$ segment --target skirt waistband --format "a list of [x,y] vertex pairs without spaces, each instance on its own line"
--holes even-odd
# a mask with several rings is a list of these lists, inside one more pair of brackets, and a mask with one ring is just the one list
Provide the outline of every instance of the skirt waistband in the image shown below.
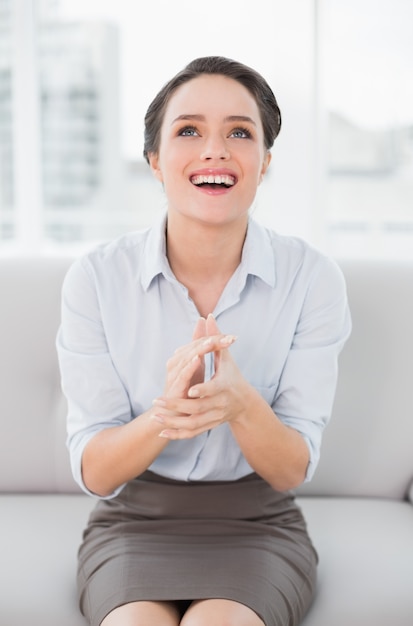
[[110,500],[99,501],[93,515],[94,520],[113,522],[131,520],[153,521],[168,520],[197,520],[201,521],[216,520],[243,520],[280,521],[285,514],[289,519],[292,514],[296,516],[298,509],[291,492],[277,492],[265,481],[255,473],[235,481],[206,482],[202,481],[192,482],[176,481],[147,471],[127,484],[118,496]]

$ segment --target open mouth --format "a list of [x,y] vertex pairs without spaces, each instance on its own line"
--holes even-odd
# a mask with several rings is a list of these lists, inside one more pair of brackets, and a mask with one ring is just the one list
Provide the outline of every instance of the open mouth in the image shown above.
[[235,177],[228,175],[196,175],[190,178],[191,183],[198,187],[207,187],[215,189],[224,188],[229,188],[235,185],[236,181]]

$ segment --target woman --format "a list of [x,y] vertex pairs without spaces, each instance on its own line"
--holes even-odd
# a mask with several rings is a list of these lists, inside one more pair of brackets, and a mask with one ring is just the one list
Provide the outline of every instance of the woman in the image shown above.
[[336,265],[301,240],[279,236],[249,218],[249,210],[272,157],[270,151],[282,123],[275,96],[263,78],[251,68],[219,56],[194,60],[162,89],[149,107],[145,120],[145,155],[156,178],[162,183],[167,199],[167,213],[157,225],[145,231],[128,234],[98,248],[73,265],[65,279],[58,345],[63,385],[69,403],[68,440],[74,477],[85,491],[100,498],[87,526],[79,553],[78,579],[81,610],[93,626],[139,625],[186,626],[290,626],[298,624],[310,604],[315,584],[317,557],[291,490],[312,477],[318,459],[322,430],[330,415],[337,375],[337,356],[350,330],[344,280]]

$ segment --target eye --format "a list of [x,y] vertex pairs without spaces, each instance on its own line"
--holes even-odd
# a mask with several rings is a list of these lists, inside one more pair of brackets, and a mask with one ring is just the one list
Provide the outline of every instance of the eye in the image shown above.
[[248,129],[244,128],[236,128],[230,133],[230,137],[239,138],[243,139],[244,138],[251,138],[251,133]]
[[198,132],[195,127],[191,126],[186,126],[178,131],[178,136],[190,137],[197,136]]

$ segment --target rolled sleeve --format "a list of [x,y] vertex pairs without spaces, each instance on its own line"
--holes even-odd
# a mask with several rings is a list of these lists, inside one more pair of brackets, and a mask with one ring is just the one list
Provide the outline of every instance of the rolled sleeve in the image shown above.
[[278,417],[287,425],[301,433],[308,446],[310,459],[306,476],[306,482],[312,479],[319,460],[323,430],[330,420],[338,377],[338,356],[351,331],[351,320],[347,299],[345,283],[341,271],[335,263],[329,259],[322,257],[318,268],[309,284],[291,347],[282,374],[275,402],[273,407]]
[[62,292],[62,320],[56,342],[62,381],[62,388],[68,402],[67,431],[67,445],[69,450],[73,477],[85,492],[90,493],[83,481],[81,466],[84,448],[94,435],[102,429],[123,424],[131,420],[131,408],[128,394],[114,366],[108,349],[98,303],[98,298],[92,274],[83,263],[77,262],[70,269],[64,281]]

